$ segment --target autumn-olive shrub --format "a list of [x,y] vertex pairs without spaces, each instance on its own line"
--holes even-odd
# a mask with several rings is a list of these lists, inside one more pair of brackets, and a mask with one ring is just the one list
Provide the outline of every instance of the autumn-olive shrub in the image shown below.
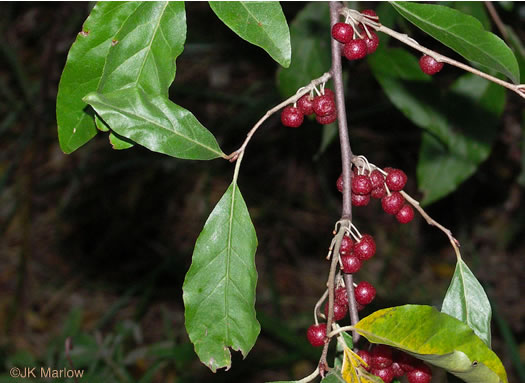
[[[327,289],[313,309],[315,322],[305,331],[312,346],[323,348],[314,372],[300,381],[305,382],[321,377],[325,382],[389,382],[404,375],[412,383],[429,383],[433,369],[443,368],[466,382],[507,382],[506,372],[491,348],[491,308],[484,290],[462,258],[456,238],[427,214],[422,207],[453,191],[489,155],[490,139],[466,133],[476,131],[468,126],[459,129],[452,122],[446,121],[403,86],[407,82],[424,84],[431,95],[433,81],[445,64],[468,72],[451,85],[449,93],[466,96],[476,107],[489,111],[497,119],[502,112],[505,87],[525,98],[514,54],[501,39],[484,29],[477,19],[445,6],[407,2],[381,3],[376,10],[350,10],[338,2],[308,4],[297,16],[290,29],[278,2],[209,2],[210,8],[223,23],[243,39],[262,48],[282,67],[277,75],[284,101],[273,107],[247,131],[247,137],[233,153],[225,154],[212,133],[189,111],[168,98],[168,90],[176,75],[176,59],[183,51],[186,38],[186,15],[184,2],[100,2],[95,5],[70,50],[60,82],[56,108],[60,146],[65,153],[73,153],[100,132],[106,132],[114,149],[126,149],[138,144],[159,153],[181,159],[201,160],[222,159],[235,163],[232,182],[214,208],[196,242],[191,265],[184,281],[185,326],[199,359],[213,371],[231,366],[230,347],[246,356],[255,343],[261,329],[255,313],[256,272],[254,259],[257,245],[255,230],[238,184],[242,160],[252,136],[271,115],[280,113],[282,125],[295,129],[285,134],[300,134],[301,129],[320,129],[313,118],[327,130],[339,130],[342,174],[335,184],[342,196],[341,218],[334,225],[329,254]],[[446,235],[457,257],[456,269],[440,310],[427,305],[407,305],[382,309],[359,319],[360,312],[379,294],[373,285],[359,277],[359,271],[370,258],[382,255],[371,234],[361,233],[352,217],[352,206],[361,209],[379,199],[383,210],[402,224],[413,223],[415,212]],[[419,188],[424,193],[421,203],[405,191],[406,182],[415,184],[403,170],[371,163],[372,155],[355,155],[350,149],[342,71],[349,73],[347,87],[353,87],[352,72],[363,58],[387,96],[415,124],[424,129],[418,162]],[[385,13],[389,23],[401,17],[462,56],[468,62],[500,74],[496,77],[420,45],[416,40],[381,23]],[[337,343],[334,363],[327,361],[329,346]],[[407,49],[389,47],[389,38],[405,45]],[[493,120],[475,121],[486,129]],[[310,23],[319,24],[322,28],[304,28]]]

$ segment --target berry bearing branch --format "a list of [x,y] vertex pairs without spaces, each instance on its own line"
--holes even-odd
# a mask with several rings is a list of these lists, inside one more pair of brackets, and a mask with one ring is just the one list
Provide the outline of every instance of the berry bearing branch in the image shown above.
[[[309,382],[319,375],[323,377],[332,371],[327,360],[328,351],[331,341],[335,337],[344,350],[343,369],[342,374],[344,378],[349,363],[356,379],[375,382],[379,376],[385,383],[405,375],[410,383],[429,383],[432,376],[430,368],[421,361],[385,345],[378,345],[359,350],[357,346],[360,337],[356,329],[359,319],[358,313],[376,297],[376,289],[367,281],[354,282],[354,276],[365,262],[376,254],[376,245],[372,235],[360,232],[352,220],[352,206],[367,206],[373,198],[380,200],[383,210],[402,224],[412,222],[416,209],[428,223],[436,227],[446,234],[456,254],[458,262],[461,258],[459,244],[450,231],[432,219],[421,207],[418,201],[403,191],[408,178],[402,170],[388,167],[382,168],[368,161],[364,155],[353,155],[350,144],[342,76],[342,55],[349,60],[357,60],[375,52],[380,43],[376,31],[385,33],[423,53],[418,64],[425,74],[435,75],[447,64],[458,67],[501,85],[525,97],[523,85],[510,84],[419,45],[415,40],[381,25],[374,10],[355,11],[344,7],[338,2],[330,2],[331,47],[332,65],[329,71],[298,90],[295,95],[285,100],[268,111],[253,127],[240,147],[227,157],[231,162],[237,161],[236,176],[245,150],[253,135],[267,118],[281,110],[281,121],[283,125],[295,129],[300,127],[307,116],[315,116],[316,121],[323,125],[337,121],[341,151],[342,173],[335,185],[342,194],[341,218],[335,225],[327,257],[330,262],[326,291],[314,307],[314,323],[307,329],[307,338],[313,347],[323,347],[317,369],[299,382]],[[351,326],[340,327],[337,323],[349,314]],[[326,89],[326,84],[332,78],[335,90]],[[345,331],[352,331],[351,340]]]

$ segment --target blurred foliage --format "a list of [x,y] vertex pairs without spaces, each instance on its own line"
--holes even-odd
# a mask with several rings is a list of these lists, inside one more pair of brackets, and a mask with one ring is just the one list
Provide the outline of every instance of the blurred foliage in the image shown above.
[[[70,156],[63,155],[58,146],[54,110],[58,81],[69,49],[89,11],[89,4],[60,3],[50,7],[35,3],[5,3],[0,18],[0,139],[0,374],[8,374],[10,366],[69,367],[64,346],[67,336],[73,340],[71,359],[76,368],[84,368],[92,381],[143,382],[259,382],[303,377],[312,371],[320,351],[309,348],[303,332],[312,322],[312,308],[325,287],[327,268],[325,257],[334,222],[338,219],[340,196],[334,186],[340,171],[338,144],[334,141],[314,160],[324,133],[315,122],[308,121],[298,130],[284,129],[275,115],[257,133],[247,151],[238,181],[256,228],[259,242],[256,258],[258,272],[257,309],[262,332],[253,350],[244,361],[236,352],[232,370],[213,374],[198,362],[183,326],[182,285],[197,235],[231,179],[233,167],[224,160],[201,163],[173,159],[138,147],[122,152],[112,150],[103,134]],[[452,194],[428,207],[429,214],[453,231],[462,244],[464,259],[485,287],[494,305],[493,349],[501,358],[512,381],[524,380],[523,367],[525,308],[521,303],[525,220],[522,186],[518,183],[524,157],[523,101],[509,92],[490,153],[474,174]],[[187,3],[188,37],[185,50],[177,62],[177,78],[170,90],[170,98],[189,110],[215,135],[226,154],[237,148],[254,122],[281,98],[275,85],[277,65],[264,51],[232,36],[205,3]],[[358,275],[377,286],[378,297],[364,315],[380,308],[409,303],[439,305],[454,271],[455,258],[445,236],[419,219],[402,228],[374,202],[367,208],[355,208],[355,225],[377,238],[378,254]],[[382,91],[366,61],[344,65],[348,72],[347,102],[353,152],[365,154],[375,165],[403,168],[409,176],[408,193],[417,196],[416,169],[422,132],[400,112]],[[524,42],[524,4],[507,2],[505,8],[496,6],[502,20]],[[433,49],[440,46],[394,15],[387,20]],[[443,95],[461,73],[450,67],[431,83]],[[306,4],[293,2],[282,4],[289,24]],[[357,3],[357,7],[386,9],[384,4]],[[390,39],[391,48],[401,47]]]

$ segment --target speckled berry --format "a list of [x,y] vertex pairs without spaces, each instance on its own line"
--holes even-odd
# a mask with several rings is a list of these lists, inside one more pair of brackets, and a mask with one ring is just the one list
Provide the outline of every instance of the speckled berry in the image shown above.
[[374,256],[376,249],[376,245],[374,240],[372,236],[368,234],[364,234],[360,240],[354,244],[353,251],[354,256],[358,257],[362,261],[367,260]]
[[381,369],[386,368],[392,365],[393,361],[393,352],[391,347],[382,344],[378,344],[373,348],[371,353],[372,357],[372,362],[371,364],[373,368]]
[[367,371],[370,371],[371,369],[371,365],[372,357],[370,353],[368,351],[364,350],[359,350],[357,353],[357,354],[366,364],[367,365],[361,364]]
[[354,291],[355,295],[355,298],[357,302],[363,305],[366,305],[373,301],[374,297],[375,299],[376,292],[375,288],[369,283],[365,281],[363,281],[358,284]]
[[402,170],[398,169],[392,169],[387,175],[385,181],[388,187],[391,191],[399,191],[403,189],[406,184],[407,180],[407,176],[406,175]]
[[414,369],[406,374],[409,383],[428,383],[430,382],[432,378],[432,374],[431,370],[426,364],[422,363],[420,363],[414,367]]
[[367,47],[366,42],[362,39],[353,39],[348,43],[344,45],[343,49],[343,53],[345,57],[349,60],[355,60],[363,58],[367,55]]
[[372,189],[372,186],[369,177],[364,175],[359,175],[352,177],[351,188],[353,193],[354,193],[362,195],[366,195],[370,193]]
[[377,169],[372,171],[369,175],[370,181],[373,189],[381,187],[384,185],[385,179],[384,175],[378,170]]
[[347,254],[341,256],[342,270],[343,272],[347,274],[351,274],[355,273],[359,271],[361,267],[361,262],[359,258],[353,255]]
[[340,249],[339,251],[341,255],[350,254],[351,250],[352,252],[353,243],[352,238],[346,235],[341,239]]
[[398,351],[395,355],[394,359],[405,372],[408,372],[414,370],[415,366],[419,364],[420,362],[415,358],[410,355],[400,351]]
[[317,115],[316,117],[316,121],[321,124],[324,125],[330,124],[336,121],[337,119],[337,113],[333,113],[325,116],[321,116]]
[[[348,306],[346,305],[334,304],[334,315],[333,319],[336,321],[343,319],[346,315],[348,311]],[[324,315],[325,313],[326,318],[328,318],[328,302],[326,302],[324,310]]]
[[414,212],[411,206],[407,204],[405,204],[398,212],[396,215],[396,220],[402,224],[404,224],[408,223],[413,220],[414,216]]
[[304,117],[303,113],[296,107],[290,106],[286,106],[283,110],[281,114],[281,120],[283,125],[294,128],[299,127],[303,123]]
[[444,64],[441,62],[436,61],[434,58],[428,55],[424,55],[420,58],[419,63],[419,65],[421,69],[424,73],[429,75],[433,75],[437,73],[443,68]]
[[384,383],[391,383],[394,378],[394,374],[391,368],[387,367],[382,369],[372,368],[370,372],[374,375],[382,379]]
[[297,108],[305,115],[310,115],[314,113],[313,104],[313,100],[315,99],[309,95],[311,94],[306,94],[301,97],[297,102]]
[[342,173],[338,178],[336,182],[336,186],[338,191],[342,193],[343,191],[343,180]]
[[398,213],[404,204],[405,200],[403,196],[398,192],[394,192],[382,198],[381,202],[383,210],[388,214],[395,215]]
[[307,338],[311,345],[315,347],[319,347],[324,345],[324,341],[326,336],[326,323],[322,323],[317,325],[312,325],[308,328],[307,333]]
[[386,190],[384,186],[384,185],[373,189],[372,190],[370,194],[372,198],[380,199],[384,197],[386,194]]
[[361,195],[354,193],[352,193],[351,198],[352,205],[357,207],[362,206],[367,206],[370,201],[370,195]]
[[392,370],[394,374],[394,377],[400,377],[404,376],[405,372],[397,362],[393,362],[391,366],[390,367]]
[[331,32],[334,39],[344,44],[349,42],[353,37],[353,27],[348,24],[341,22],[335,24],[334,25]]
[[377,18],[377,15],[375,11],[371,9],[366,9],[362,11],[361,10],[361,14],[374,18]]
[[316,96],[313,101],[313,109],[317,116],[326,116],[331,115],[336,113],[336,108],[334,100],[329,94],[323,94],[325,95]]
[[370,30],[369,31],[370,35],[369,37],[365,30],[362,32],[363,38],[366,44],[367,48],[367,54],[371,54],[375,52],[377,50],[379,43],[379,39],[376,33]]
[[335,102],[335,94],[332,90],[328,88],[324,88],[322,94],[327,95],[333,99]]

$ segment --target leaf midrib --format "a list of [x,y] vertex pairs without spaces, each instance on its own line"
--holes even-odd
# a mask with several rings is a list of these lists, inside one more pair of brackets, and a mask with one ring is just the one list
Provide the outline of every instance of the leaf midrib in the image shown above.
[[144,117],[124,110],[111,104],[105,103],[102,100],[94,101],[99,104],[110,108],[121,113],[121,114],[137,118],[137,119],[141,119],[151,124],[169,132],[179,136],[185,139],[214,153],[221,157],[223,156],[223,153],[219,152],[212,148],[199,142],[192,139],[187,136],[183,135],[175,130],[171,130],[166,128],[165,126],[161,125],[154,121],[152,121]]

